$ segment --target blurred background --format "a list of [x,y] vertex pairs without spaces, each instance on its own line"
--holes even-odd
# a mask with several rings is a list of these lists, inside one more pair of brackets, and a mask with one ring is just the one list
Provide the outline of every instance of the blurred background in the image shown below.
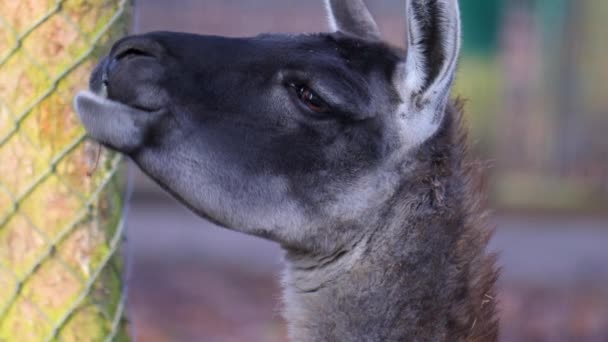
[[[466,108],[476,155],[488,162],[488,184],[497,232],[490,247],[501,254],[500,308],[503,341],[608,341],[608,141],[606,133],[608,129],[608,45],[606,41],[607,1],[593,0],[461,0],[464,24],[464,51],[455,93],[468,100]],[[285,325],[280,316],[280,287],[281,251],[270,243],[217,228],[197,218],[165,195],[135,170],[135,191],[128,219],[128,236],[131,265],[130,284],[130,317],[134,331],[141,341],[285,341]],[[327,30],[322,1],[271,0],[138,0],[134,12],[134,32],[172,30],[233,36],[249,36],[264,32],[314,32]],[[404,30],[404,0],[367,0],[386,38],[396,45],[402,45]]]

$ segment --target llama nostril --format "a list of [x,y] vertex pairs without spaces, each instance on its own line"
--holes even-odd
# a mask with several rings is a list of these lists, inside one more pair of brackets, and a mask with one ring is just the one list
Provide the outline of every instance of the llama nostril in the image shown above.
[[118,43],[110,54],[107,62],[105,66],[105,71],[106,75],[111,75],[114,70],[120,64],[131,60],[144,58],[149,59],[159,59],[159,52],[154,42],[147,39],[130,38],[131,39]]
[[163,50],[161,45],[153,39],[147,37],[137,36],[132,36],[123,39],[115,44],[110,55],[112,60],[118,62],[135,58],[159,58]]
[[155,55],[153,53],[149,52],[142,48],[130,46],[125,48],[118,51],[113,59],[114,60],[118,62],[124,59],[126,59],[138,57],[146,57],[155,58]]
[[150,59],[159,60],[163,54],[164,50],[163,46],[155,40],[145,36],[130,36],[118,41],[113,47],[108,57],[107,63],[105,66],[106,74],[111,75],[119,65],[132,61],[142,59]]

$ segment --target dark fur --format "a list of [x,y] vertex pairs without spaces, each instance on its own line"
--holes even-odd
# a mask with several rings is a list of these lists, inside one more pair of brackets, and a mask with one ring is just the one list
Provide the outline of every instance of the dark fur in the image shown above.
[[[275,241],[286,250],[285,314],[293,341],[495,341],[497,337],[494,292],[496,276],[494,256],[485,252],[491,234],[483,208],[476,164],[469,160],[461,104],[448,101],[459,49],[459,22],[457,0],[407,1],[414,4],[409,20],[422,30],[408,44],[410,54],[377,40],[377,27],[360,0],[330,0],[341,33],[305,35],[263,35],[251,38],[232,38],[165,32],[128,37],[118,42],[92,75],[90,89],[77,97],[76,105],[88,132],[96,140],[131,157],[150,176],[192,210],[222,226]],[[327,109],[319,114],[297,95],[303,85],[325,100]]]
[[[435,279],[434,283],[442,283],[439,296],[443,297],[439,302],[450,303],[446,321],[447,341],[496,341],[498,337],[498,323],[496,315],[496,297],[494,288],[497,277],[494,255],[486,255],[486,248],[493,231],[490,227],[487,219],[488,215],[484,208],[484,200],[482,182],[482,170],[480,163],[470,160],[466,128],[463,119],[463,105],[461,101],[457,101],[448,107],[445,125],[436,138],[419,151],[419,158],[425,161],[430,170],[421,172],[420,181],[426,186],[420,190],[428,194],[421,196],[421,205],[430,208],[428,216],[423,214],[418,221],[423,225],[426,221],[437,222],[437,226],[443,228],[434,239],[445,239],[448,245],[443,246],[447,254],[444,259],[445,279]],[[432,317],[436,317],[444,313],[436,312]]]

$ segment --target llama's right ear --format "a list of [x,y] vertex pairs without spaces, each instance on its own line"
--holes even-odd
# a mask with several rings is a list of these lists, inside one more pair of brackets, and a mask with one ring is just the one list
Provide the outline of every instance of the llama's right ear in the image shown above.
[[375,40],[381,40],[381,35],[379,29],[371,14],[362,0],[325,0],[327,10],[329,19],[329,23],[333,31],[338,31],[353,35],[364,39]]
[[461,26],[458,0],[406,0],[407,31],[406,56],[398,68],[395,82],[401,98],[402,103],[398,113],[401,117],[403,136],[409,141],[409,145],[419,145],[434,135],[442,123],[446,105],[449,99],[460,50]]

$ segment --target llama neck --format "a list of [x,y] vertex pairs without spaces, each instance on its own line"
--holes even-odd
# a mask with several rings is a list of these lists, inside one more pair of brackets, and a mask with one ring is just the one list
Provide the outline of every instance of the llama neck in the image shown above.
[[462,112],[458,103],[448,105],[444,126],[431,143],[421,148],[416,157],[418,166],[382,210],[360,230],[366,232],[349,247],[326,257],[304,255],[291,251],[287,251],[287,269],[285,273],[285,315],[293,341],[496,341],[498,326],[495,316],[494,286],[497,275],[494,256],[485,252],[492,231],[485,222],[485,213],[481,205],[477,170],[467,158],[466,134],[462,124]]
[[[490,283],[478,284],[484,272],[493,272],[485,267],[486,271],[473,269],[477,255],[466,255],[462,245],[465,241],[445,232],[462,230],[459,220],[443,222],[421,217],[409,223],[407,227],[387,227],[381,232],[364,238],[349,251],[340,252],[315,261],[287,253],[288,268],[285,275],[285,314],[293,341],[474,341],[484,335],[483,341],[491,341],[496,332],[493,320],[493,295]],[[449,253],[462,249],[464,253]]]
[[[284,279],[285,293],[285,315],[293,341],[497,341],[497,323],[495,317],[494,286],[496,275],[494,256],[485,251],[491,231],[484,222],[477,195],[471,187],[472,171],[465,168],[459,151],[433,148],[433,155],[417,179],[422,180],[399,190],[388,207],[367,229],[361,229],[367,233],[348,248],[323,257],[314,257],[290,251],[286,254],[287,266]],[[445,138],[454,142],[453,134],[446,134]]]

